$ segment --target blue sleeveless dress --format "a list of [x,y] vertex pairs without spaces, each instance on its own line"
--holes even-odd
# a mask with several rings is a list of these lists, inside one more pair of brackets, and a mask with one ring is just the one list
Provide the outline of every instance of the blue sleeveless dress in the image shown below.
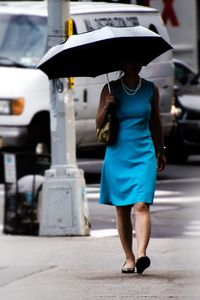
[[120,80],[116,81],[114,86],[114,94],[116,98],[116,114],[119,125],[117,141],[113,146],[107,146],[101,174],[100,195],[99,203],[117,206],[135,205],[135,203],[142,202],[149,204],[153,204],[154,192],[155,192],[157,169],[157,161],[154,146],[149,128],[149,122],[151,110],[151,104],[153,93],[153,83],[146,80],[142,79],[142,83],[140,88],[136,94],[131,96],[126,94],[123,89]]

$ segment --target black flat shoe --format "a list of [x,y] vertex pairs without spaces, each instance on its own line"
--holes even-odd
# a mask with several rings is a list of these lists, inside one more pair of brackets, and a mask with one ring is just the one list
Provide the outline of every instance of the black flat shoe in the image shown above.
[[126,262],[125,262],[121,270],[122,273],[134,273],[135,271],[135,267],[130,267],[132,268],[125,267]]
[[138,260],[137,258],[136,265],[137,273],[140,274],[142,274],[143,273],[145,269],[149,267],[151,262],[150,261],[149,257],[147,256],[144,256],[140,257]]

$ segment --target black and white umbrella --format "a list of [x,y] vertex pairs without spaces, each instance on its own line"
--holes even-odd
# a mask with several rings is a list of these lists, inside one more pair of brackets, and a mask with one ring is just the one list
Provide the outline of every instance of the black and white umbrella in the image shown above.
[[70,77],[95,77],[107,73],[121,70],[122,63],[126,61],[141,62],[146,65],[160,55],[169,50],[172,49],[171,45],[159,35],[152,31],[141,26],[129,27],[111,27],[107,26],[100,29],[85,33],[70,36],[67,41],[53,47],[46,53],[39,63],[37,67],[45,73],[50,79]]

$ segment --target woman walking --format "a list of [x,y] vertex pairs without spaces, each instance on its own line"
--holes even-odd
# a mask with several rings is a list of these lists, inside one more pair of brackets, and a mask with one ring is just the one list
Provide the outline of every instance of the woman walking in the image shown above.
[[[124,74],[122,78],[116,81],[111,82],[112,96],[109,92],[107,84],[102,90],[96,120],[96,124],[98,128],[103,124],[111,104],[115,103],[115,110],[118,124],[116,144],[107,147],[101,176],[100,197],[99,203],[102,204],[112,205],[116,207],[116,222],[119,235],[125,255],[125,262],[122,268],[122,273],[134,273],[136,268],[138,274],[142,274],[144,270],[150,266],[150,260],[146,253],[151,231],[150,206],[153,202],[156,183],[157,170],[160,171],[164,169],[166,160],[164,153],[164,148],[162,131],[159,113],[159,97],[158,88],[151,82],[144,79],[140,78],[139,73],[142,67],[142,63],[125,62],[122,68]],[[138,249],[137,256],[134,254],[132,244],[132,225],[131,214],[132,208],[134,208],[135,218],[135,229]],[[150,119],[151,121],[151,132],[149,127]],[[154,138],[154,143],[152,137],[152,131]]]

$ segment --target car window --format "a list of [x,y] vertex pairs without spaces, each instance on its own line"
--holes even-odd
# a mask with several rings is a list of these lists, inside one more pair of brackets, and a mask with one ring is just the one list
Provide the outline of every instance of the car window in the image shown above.
[[35,66],[39,61],[44,54],[46,49],[47,43],[47,20],[45,17],[26,15],[20,15],[2,14],[0,17],[0,57],[6,57],[14,61],[27,66]]

